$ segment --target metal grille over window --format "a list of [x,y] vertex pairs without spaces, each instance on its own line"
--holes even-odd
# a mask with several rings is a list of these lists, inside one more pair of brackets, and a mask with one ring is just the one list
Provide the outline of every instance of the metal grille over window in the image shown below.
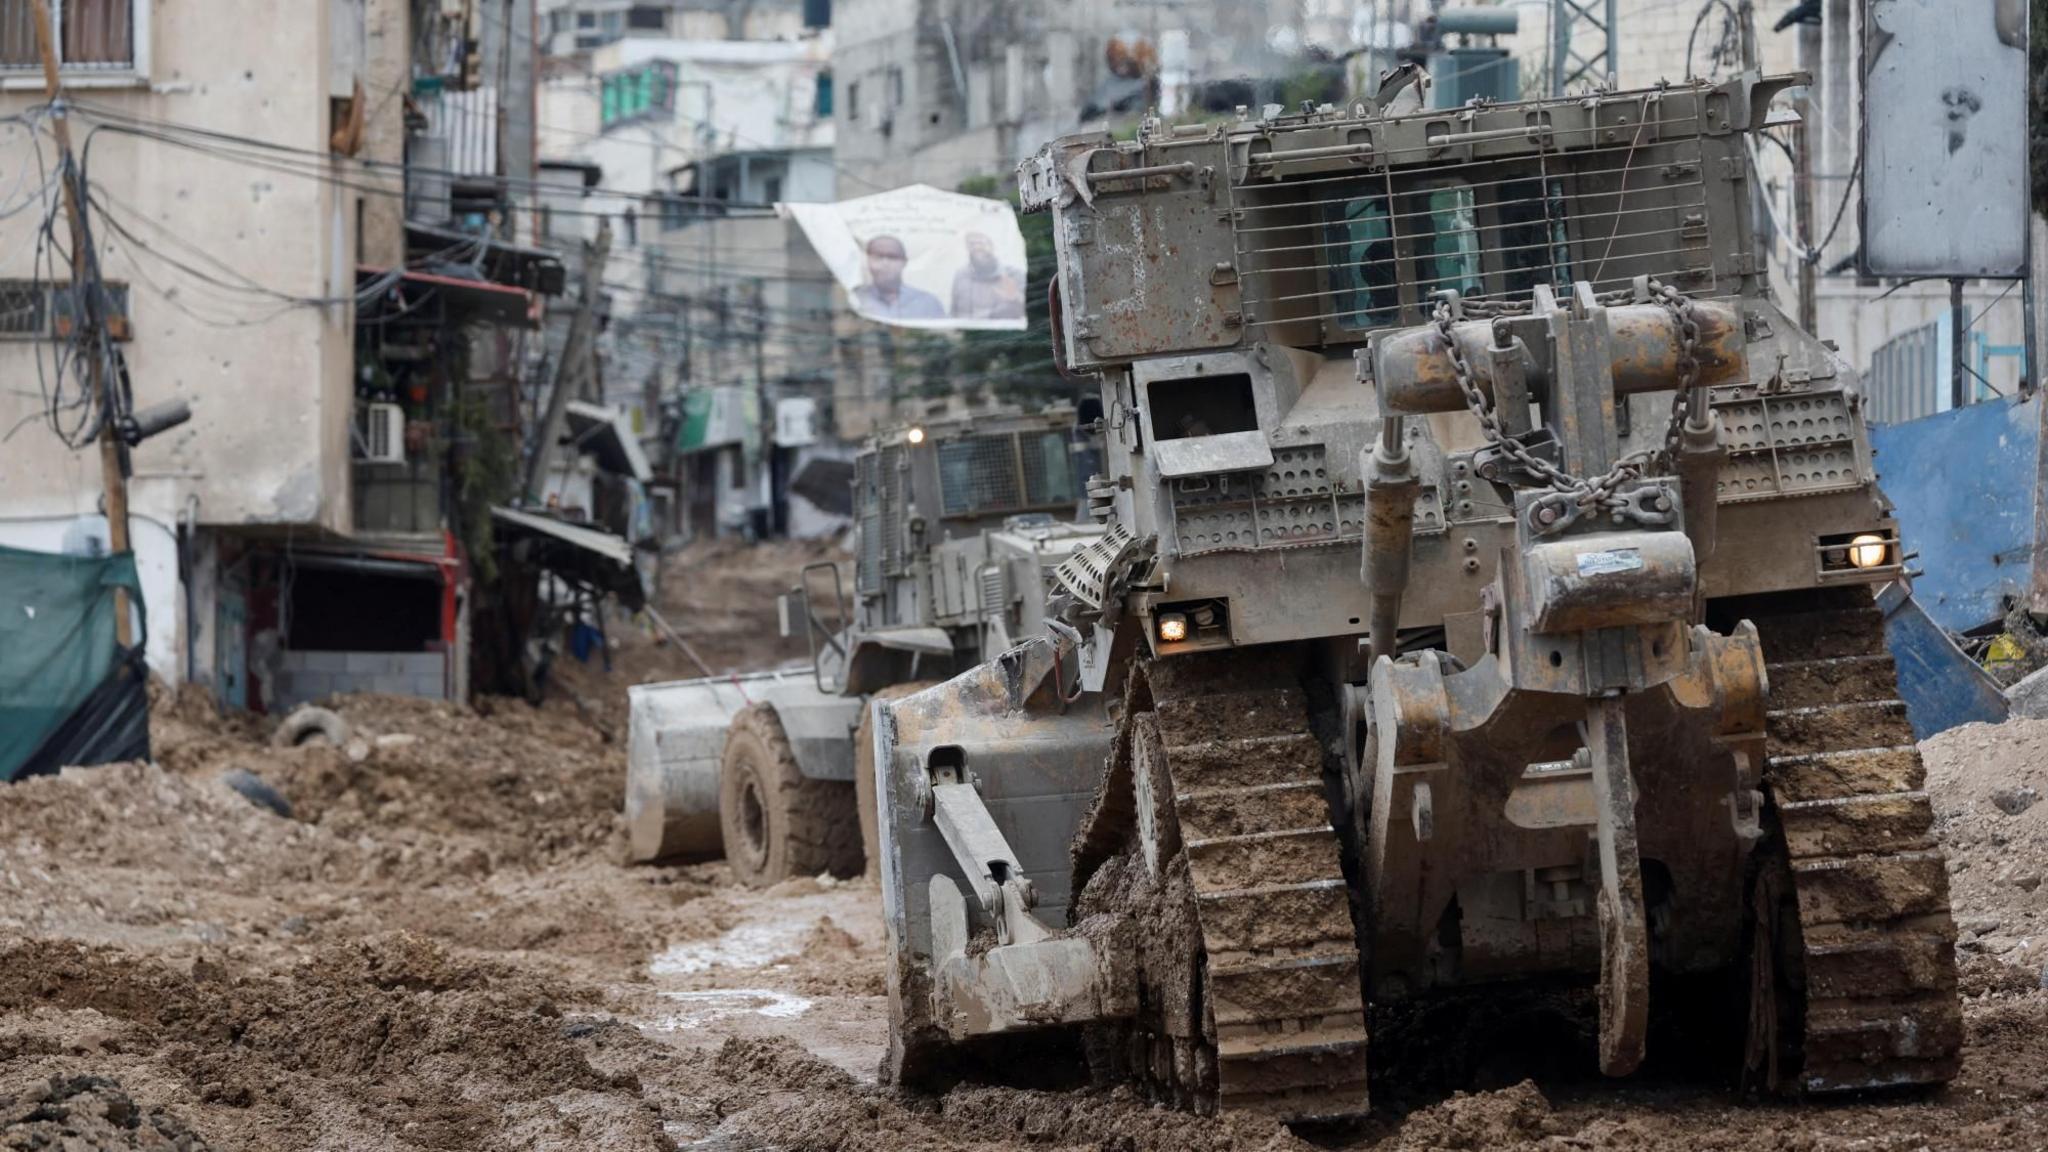
[[19,337],[40,337],[46,334],[48,290],[46,286],[23,280],[0,281],[0,335]]
[[1433,293],[1454,289],[1476,307],[1526,305],[1539,283],[1563,290],[1578,279],[1612,291],[1645,274],[1695,296],[1716,290],[1715,248],[1707,226],[1707,186],[1703,177],[1704,89],[1675,88],[1545,111],[1546,120],[1503,127],[1481,108],[1473,117],[1334,122],[1329,129],[1351,143],[1299,149],[1240,153],[1233,163],[1230,211],[1247,328],[1283,330],[1261,336],[1301,344],[1342,343],[1371,328],[1427,322]]
[[943,515],[996,514],[1024,507],[1016,458],[1017,442],[1014,434],[965,438],[940,445],[938,452]]
[[[67,284],[10,279],[0,281],[0,339],[42,339],[67,337],[76,329],[76,300]],[[130,338],[128,285],[119,283],[105,283],[99,299],[100,312],[111,338],[123,342]]]

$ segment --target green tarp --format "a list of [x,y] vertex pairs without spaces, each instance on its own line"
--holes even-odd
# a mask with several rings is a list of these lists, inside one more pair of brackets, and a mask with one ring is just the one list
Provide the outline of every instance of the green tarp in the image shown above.
[[0,781],[11,781],[28,769],[35,755],[124,663],[117,651],[115,589],[128,589],[132,604],[141,605],[141,590],[132,553],[98,557],[56,555],[0,547]]

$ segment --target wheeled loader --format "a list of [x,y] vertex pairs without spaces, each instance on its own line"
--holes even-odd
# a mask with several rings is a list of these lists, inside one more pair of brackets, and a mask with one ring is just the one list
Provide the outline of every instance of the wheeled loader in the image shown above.
[[1000,411],[898,427],[873,439],[855,456],[853,599],[849,607],[837,565],[812,564],[780,606],[785,635],[805,635],[812,652],[808,667],[631,687],[626,811],[632,860],[725,857],[741,881],[761,886],[797,875],[856,874],[873,854],[872,799],[855,780],[872,781],[872,772],[856,774],[868,699],[944,678],[1011,644],[1013,636],[1039,633],[1051,568],[1101,531],[1094,523],[1074,523],[1080,488],[1072,462],[1087,437],[1076,438],[1074,409],[1057,405],[1040,411]]

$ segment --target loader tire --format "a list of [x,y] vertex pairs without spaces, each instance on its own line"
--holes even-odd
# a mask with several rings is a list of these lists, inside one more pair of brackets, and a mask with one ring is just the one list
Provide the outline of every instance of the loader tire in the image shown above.
[[720,820],[727,861],[739,881],[758,888],[793,877],[828,873],[844,878],[859,874],[861,863],[858,820],[852,783],[805,778],[772,706],[756,703],[739,711],[728,732],[720,767]]
[[933,686],[938,681],[918,681],[884,687],[863,703],[854,739],[855,796],[865,876],[869,879],[879,878],[880,853],[877,778],[873,749],[873,703],[877,701],[893,701]]
[[1963,1033],[1954,957],[1955,932],[1943,854],[1935,842],[1920,753],[1897,692],[1897,670],[1885,644],[1883,621],[1867,587],[1775,594],[1715,607],[1752,620],[1762,640],[1770,691],[1764,782],[1766,824],[1752,887],[1751,1010],[1747,1072],[1752,1083],[1767,1090],[1827,1093],[1944,1083],[1957,1073]]

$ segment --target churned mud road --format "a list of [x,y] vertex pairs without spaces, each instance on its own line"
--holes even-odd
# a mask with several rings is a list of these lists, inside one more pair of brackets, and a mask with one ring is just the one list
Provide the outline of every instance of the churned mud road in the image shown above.
[[[478,708],[366,697],[339,702],[357,732],[349,748],[271,749],[257,728],[219,719],[201,699],[165,699],[156,714],[158,763],[76,771],[0,789],[0,1149],[790,1149],[795,1150],[1368,1148],[1391,1149],[2012,1149],[2048,1147],[2048,940],[2048,722],[1957,730],[1927,746],[1930,781],[1952,856],[1970,1036],[1962,1078],[1937,1094],[1815,1105],[1752,1102],[1720,1084],[1655,1080],[1619,1086],[1573,1075],[1570,1055],[1494,1063],[1483,1092],[1416,1092],[1354,1130],[1296,1135],[1254,1121],[1212,1122],[1152,1108],[1123,1091],[958,1087],[940,1098],[902,1095],[874,1083],[886,1023],[879,897],[871,883],[799,879],[760,893],[733,886],[720,865],[634,869],[619,864],[623,748],[599,735],[612,711],[488,699]],[[287,803],[289,816],[253,802],[226,780],[237,770],[258,777]],[[676,674],[643,653],[634,674]]]

